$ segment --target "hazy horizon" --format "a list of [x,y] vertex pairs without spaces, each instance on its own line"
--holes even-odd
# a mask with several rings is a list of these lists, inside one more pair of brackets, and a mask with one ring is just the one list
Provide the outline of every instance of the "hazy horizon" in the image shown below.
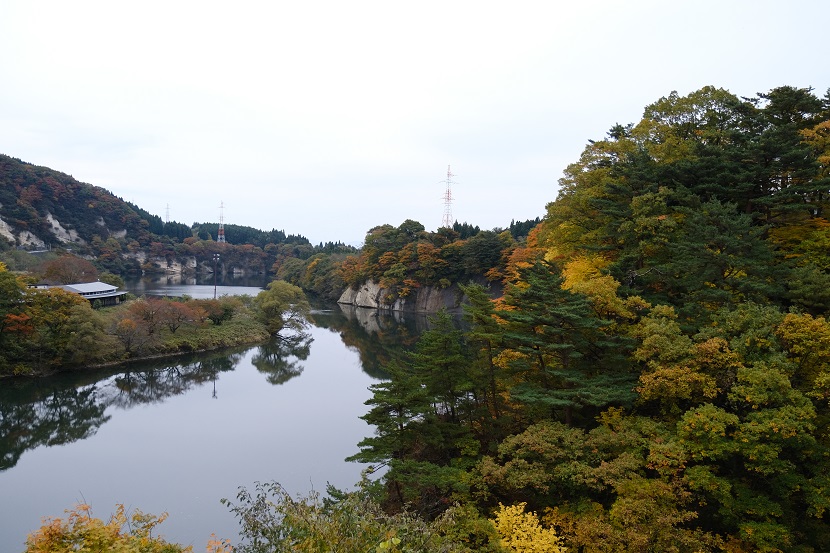
[[488,229],[545,215],[545,204],[556,199],[563,170],[577,159],[589,140],[603,138],[612,125],[638,122],[646,106],[675,90],[683,96],[710,84],[747,98],[779,86],[813,87],[820,96],[830,85],[825,67],[823,23],[830,14],[830,5],[819,1],[666,3],[654,1],[513,4],[424,2],[411,6],[381,2],[247,3],[232,6],[210,2],[144,3],[139,6],[99,1],[76,3],[9,1],[0,5],[0,46],[9,54],[0,59],[0,153],[73,175],[164,218],[184,223],[218,221],[222,202],[225,223],[303,235],[314,243],[333,241],[360,244],[369,228],[414,219],[433,231],[442,223],[447,165],[453,169],[453,219]]

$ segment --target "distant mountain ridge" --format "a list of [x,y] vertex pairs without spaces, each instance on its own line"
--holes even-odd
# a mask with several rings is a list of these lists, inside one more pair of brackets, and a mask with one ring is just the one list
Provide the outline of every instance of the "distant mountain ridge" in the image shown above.
[[193,273],[214,271],[215,255],[221,254],[218,270],[240,274],[263,274],[271,270],[277,258],[297,257],[305,259],[319,252],[354,252],[354,248],[338,242],[313,246],[301,235],[287,235],[281,230],[264,231],[247,226],[225,225],[226,243],[215,241],[218,234],[218,223],[196,223],[192,226],[176,222],[167,222],[101,187],[81,182],[62,172],[25,162],[7,155],[0,154],[0,251],[16,248],[32,251],[44,249],[66,250],[94,261],[102,269],[119,274],[141,272]]

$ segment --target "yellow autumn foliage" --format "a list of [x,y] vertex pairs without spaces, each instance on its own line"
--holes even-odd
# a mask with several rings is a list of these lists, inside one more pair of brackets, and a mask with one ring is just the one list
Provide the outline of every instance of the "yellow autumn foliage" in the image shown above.
[[562,271],[563,280],[562,288],[588,297],[594,309],[602,317],[620,317],[626,319],[633,319],[638,308],[638,301],[643,302],[636,296],[632,302],[623,301],[617,294],[620,283],[611,276],[602,272],[609,264],[607,260],[600,256],[580,255],[566,263]]
[[809,144],[813,148],[817,155],[817,160],[821,167],[821,175],[826,176],[830,171],[830,120],[825,120],[814,127],[810,129],[804,129],[800,131],[805,143]]
[[557,535],[554,529],[542,527],[535,513],[525,513],[526,502],[511,506],[505,506],[500,503],[493,522],[501,539],[501,543],[508,551],[520,553],[564,553],[567,549],[561,545],[561,540]]
[[192,552],[192,547],[169,543],[159,537],[152,537],[152,531],[168,517],[166,513],[159,516],[145,514],[138,510],[133,511],[128,517],[124,504],[119,504],[108,522],[92,516],[90,505],[80,504],[68,511],[66,519],[57,518],[44,520],[43,527],[28,536],[25,553],[75,553],[81,551],[116,551],[124,553],[185,553]]

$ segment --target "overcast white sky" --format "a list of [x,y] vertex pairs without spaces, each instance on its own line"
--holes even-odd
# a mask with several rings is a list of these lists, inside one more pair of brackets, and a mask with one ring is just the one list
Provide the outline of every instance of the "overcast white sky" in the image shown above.
[[161,217],[185,223],[219,220],[219,203],[224,202],[224,222],[305,235],[314,243],[339,240],[358,245],[372,226],[414,219],[433,231],[442,223],[447,165],[453,167],[453,218],[489,229],[544,215],[545,204],[555,199],[562,170],[577,158],[589,139],[600,139],[616,123],[638,122],[645,106],[676,89],[682,95],[711,84],[744,97],[782,85],[813,87],[820,96],[830,87],[827,28],[830,2],[795,0],[496,2],[295,1],[281,2],[3,0],[0,4],[0,153],[69,173],[79,180],[103,187]]

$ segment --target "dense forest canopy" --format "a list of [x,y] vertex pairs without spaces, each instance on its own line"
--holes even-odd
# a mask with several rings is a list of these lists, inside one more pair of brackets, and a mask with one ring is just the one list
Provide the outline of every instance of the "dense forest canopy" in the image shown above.
[[828,98],[819,99],[808,89],[782,87],[752,99],[739,98],[723,90],[707,87],[685,97],[673,94],[647,107],[642,121],[635,125],[613,127],[606,139],[590,143],[579,161],[568,167],[560,185],[560,197],[549,206],[540,241],[550,257],[568,261],[580,256],[590,258],[623,285],[627,294],[639,294],[651,301],[671,304],[693,319],[715,308],[750,300],[788,305],[826,307],[827,298],[814,293],[827,268],[825,207],[828,200]]
[[336,300],[346,287],[356,287],[368,281],[378,283],[393,297],[404,298],[424,287],[444,288],[471,281],[500,284],[512,264],[511,259],[525,250],[525,245],[533,240],[531,232],[539,222],[538,219],[522,222],[511,222],[509,230],[483,230],[467,223],[454,223],[452,228],[441,228],[433,232],[426,231],[423,224],[408,219],[396,227],[389,224],[377,226],[369,230],[361,250],[350,253],[342,250],[331,253],[324,251],[304,259],[300,256],[278,259],[273,268],[276,275],[321,297]]
[[[825,551],[830,549],[830,346],[827,207],[830,179],[830,94],[820,99],[809,89],[781,87],[753,98],[742,98],[709,86],[684,97],[674,93],[648,106],[637,124],[615,125],[604,140],[591,141],[560,182],[560,194],[522,247],[514,249],[501,269],[506,294],[494,303],[479,284],[466,287],[468,330],[460,331],[441,313],[408,360],[390,365],[391,380],[375,385],[366,420],[377,427],[377,435],[365,439],[353,459],[386,465],[384,502],[388,509],[413,508],[431,519],[455,501],[489,514],[505,503],[537,511],[573,551]],[[383,239],[393,230],[381,228],[376,236]]]

